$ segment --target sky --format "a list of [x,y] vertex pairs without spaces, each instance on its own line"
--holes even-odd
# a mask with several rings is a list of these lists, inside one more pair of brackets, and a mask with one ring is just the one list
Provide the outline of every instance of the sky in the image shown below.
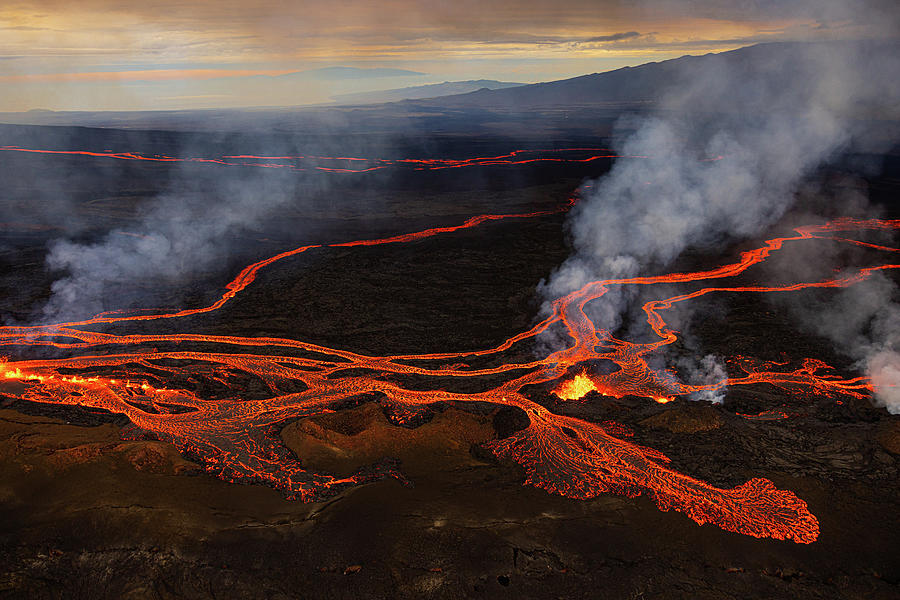
[[30,1],[4,0],[0,5],[0,111],[53,110],[134,110],[303,105],[327,102],[336,94],[421,85],[435,82],[486,79],[527,83],[560,79],[681,56],[728,50],[760,42],[874,38],[898,35],[896,0],[866,0],[865,9],[836,0],[553,0],[368,0],[270,0],[266,2],[223,0],[52,0]]

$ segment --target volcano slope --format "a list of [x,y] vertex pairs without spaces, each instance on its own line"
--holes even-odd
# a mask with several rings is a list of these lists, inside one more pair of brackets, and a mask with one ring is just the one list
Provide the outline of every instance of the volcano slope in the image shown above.
[[[527,163],[502,139],[473,160],[465,140],[435,142],[444,154],[414,163],[314,159],[328,185],[302,181],[303,191],[329,199],[297,210],[287,207],[234,234],[224,260],[180,280],[118,281],[108,314],[25,326],[52,292],[52,276],[43,270],[44,246],[67,226],[48,217],[5,223],[4,284],[4,370],[2,414],[3,593],[10,597],[590,597],[782,597],[894,597],[900,578],[896,515],[899,420],[871,403],[869,384],[832,345],[804,331],[772,296],[827,294],[877,271],[895,279],[896,250],[877,237],[896,228],[895,213],[876,221],[801,221],[802,205],[764,236],[712,254],[694,253],[639,281],[598,283],[564,300],[541,322],[534,286],[569,255],[562,224],[579,182],[606,170],[613,158],[575,138],[554,148],[527,147]],[[115,147],[122,139],[85,140],[81,147],[9,147],[10,172],[42,173],[40,191],[20,179],[8,202],[53,188],[47,182],[97,170],[79,181],[74,213],[87,224],[77,234],[89,244],[113,230],[140,235],[144,208],[172,179],[211,180],[224,168],[294,171],[311,165],[271,153],[219,149],[185,165],[155,136],[158,147]],[[855,263],[827,265],[828,276],[761,287],[758,271],[801,244],[850,244]],[[652,286],[654,300],[640,322],[616,332],[595,331],[580,308],[613,285]],[[724,400],[716,405],[688,399],[700,390],[654,364],[699,351],[731,358]],[[689,302],[705,317],[692,326],[690,343],[665,323],[669,305]],[[543,352],[537,335],[546,330],[571,339],[565,351]],[[866,184],[887,200],[896,196],[897,180],[889,174]],[[127,173],[111,181],[99,160],[125,162]]]

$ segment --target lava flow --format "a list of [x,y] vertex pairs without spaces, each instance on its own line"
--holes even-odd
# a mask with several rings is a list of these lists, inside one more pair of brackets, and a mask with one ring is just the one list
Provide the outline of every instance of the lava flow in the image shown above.
[[[405,168],[423,171],[492,166],[510,166],[537,163],[588,163],[603,159],[624,158],[605,148],[520,149],[501,155],[460,159],[394,159],[308,155],[262,156],[245,154],[235,155],[225,155],[213,158],[195,157],[175,157],[164,155],[152,155],[135,152],[123,152],[76,150],[59,150],[28,148],[16,146],[0,146],[0,151],[36,154],[60,155],[162,163],[190,163],[275,169],[286,169],[292,171],[315,171],[337,173],[366,173],[391,168]],[[647,158],[643,156],[632,156],[631,158]]]
[[[176,319],[217,310],[253,283],[259,270],[310,251],[411,242],[502,219],[536,217],[568,209],[571,203],[555,210],[505,215],[478,215],[457,226],[435,228],[393,237],[297,247],[245,267],[226,287],[220,299],[207,307],[133,314],[107,312],[82,321],[45,325],[0,327],[0,342],[7,356],[0,364],[0,394],[28,401],[81,406],[124,414],[142,434],[170,441],[210,472],[229,481],[264,482],[291,497],[315,502],[354,485],[385,477],[403,478],[396,463],[387,460],[344,478],[310,471],[282,445],[276,430],[287,421],[335,410],[352,398],[373,394],[401,421],[422,413],[435,403],[489,403],[521,409],[530,421],[526,428],[489,444],[490,450],[523,466],[530,484],[570,498],[589,498],[604,493],[651,496],[661,510],[679,510],[698,523],[711,523],[731,532],[808,543],[818,539],[819,525],[803,500],[765,479],[753,479],[733,489],[720,489],[671,469],[664,454],[629,441],[622,428],[556,414],[530,397],[524,388],[540,384],[552,388],[560,401],[600,401],[591,392],[613,397],[640,396],[662,403],[697,392],[731,386],[763,383],[822,395],[868,397],[874,389],[866,378],[843,379],[812,358],[793,370],[740,357],[736,365],[744,374],[706,385],[685,385],[672,372],[650,368],[646,358],[677,339],[661,315],[675,304],[713,293],[787,293],[810,288],[839,288],[857,283],[878,270],[899,268],[900,264],[877,264],[830,279],[770,287],[726,284],[789,243],[828,239],[835,243],[865,244],[835,234],[876,229],[900,230],[900,221],[844,220],[796,229],[797,235],[769,240],[730,263],[705,271],[595,281],[553,302],[550,314],[542,322],[493,348],[432,354],[371,356],[286,338],[222,336],[183,333],[119,334],[107,331],[117,323]],[[651,286],[700,283],[708,285],[685,294],[648,301],[643,308],[656,341],[631,343],[596,327],[584,309],[614,286]],[[413,389],[397,383],[402,377],[477,378],[489,375],[507,378],[490,390],[474,393]],[[570,345],[528,362],[504,362],[501,355],[514,346],[527,343],[552,327],[564,329]],[[430,161],[414,163],[427,168],[463,167],[473,164],[510,164],[520,156],[515,152],[503,156],[463,161]],[[77,357],[14,360],[16,350],[43,346],[75,352]],[[265,397],[241,397],[238,381],[259,380],[267,390]],[[589,364],[601,359],[615,363],[619,369],[606,375],[592,372]],[[466,363],[485,355],[498,357],[496,366],[475,368]],[[115,158],[131,160],[182,160],[129,154],[108,154]],[[867,244],[872,250],[896,253],[898,249]],[[257,161],[296,157],[250,157]]]

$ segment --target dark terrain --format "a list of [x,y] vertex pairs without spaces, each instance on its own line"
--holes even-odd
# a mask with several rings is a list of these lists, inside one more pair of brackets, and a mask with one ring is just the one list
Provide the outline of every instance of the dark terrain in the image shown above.
[[[768,385],[730,389],[721,406],[677,399],[663,406],[644,398],[589,395],[583,403],[560,404],[545,390],[533,390],[535,400],[560,413],[595,421],[615,420],[634,429],[636,442],[664,452],[677,470],[725,488],[762,476],[802,497],[821,524],[821,536],[811,545],[749,537],[697,524],[678,512],[661,512],[647,497],[570,500],[524,485],[520,467],[495,460],[480,444],[523,427],[514,410],[439,404],[428,421],[412,429],[391,424],[376,397],[332,414],[292,421],[279,436],[308,466],[344,474],[386,456],[398,458],[413,487],[386,480],[359,487],[321,503],[292,502],[262,485],[232,485],[210,476],[164,441],[122,439],[129,423],[120,416],[38,403],[6,402],[0,414],[0,594],[9,598],[690,598],[896,598],[900,593],[900,485],[900,417],[859,399],[800,398]],[[569,255],[564,213],[534,218],[499,221],[413,243],[309,252],[261,272],[255,283],[221,311],[168,324],[129,325],[127,331],[166,331],[288,337],[364,353],[418,353],[491,347],[532,325],[540,307],[535,286]],[[587,163],[474,167],[459,171],[383,171],[365,174],[271,175],[297,198],[249,226],[227,231],[228,257],[182,281],[123,282],[110,306],[196,306],[210,301],[242,266],[300,244],[377,237],[460,223],[474,214],[540,211],[564,204],[583,180],[607,172],[612,160]],[[37,319],[55,278],[43,265],[48,243],[54,239],[99,240],[110,230],[131,228],[153,198],[177,188],[191,202],[214,202],[221,166],[142,163],[82,157],[1,153],[0,310],[9,324]],[[537,131],[526,139],[453,128],[469,118],[459,114],[442,134],[316,138],[304,151],[398,158],[491,156],[522,148],[610,147],[613,116],[598,118],[589,129]],[[763,296],[734,295],[710,303],[707,318],[691,330],[704,352],[753,355],[766,359],[816,357],[851,375],[853,362],[798,326]],[[197,156],[298,151],[296,137],[0,125],[0,145],[177,155],[180,148]],[[843,156],[813,176],[823,187],[848,186],[863,190],[886,218],[900,218],[900,157]],[[666,270],[688,270],[721,264],[756,242],[751,239],[709,252],[691,251]],[[779,233],[819,205],[801,196],[796,209],[773,228]],[[766,410],[785,410],[791,417],[771,420],[743,418]],[[874,163],[882,169],[861,171],[856,165]]]

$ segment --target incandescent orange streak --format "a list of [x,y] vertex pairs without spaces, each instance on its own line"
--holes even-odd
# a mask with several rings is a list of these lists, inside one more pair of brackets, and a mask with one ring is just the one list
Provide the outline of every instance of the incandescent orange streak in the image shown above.
[[[790,243],[820,238],[894,253],[898,250],[831,235],[862,230],[900,230],[900,221],[844,219],[797,229],[797,235],[769,240],[755,250],[742,253],[736,262],[705,271],[595,281],[552,302],[550,314],[540,323],[492,348],[417,355],[370,356],[291,339],[190,334],[123,334],[85,330],[85,326],[177,318],[215,311],[252,283],[260,269],[309,250],[411,242],[504,219],[536,217],[566,210],[572,202],[558,209],[507,215],[478,215],[461,224],[379,239],[301,246],[247,266],[228,284],[221,298],[208,307],[144,314],[107,312],[87,320],[49,325],[0,327],[0,344],[13,349],[40,345],[70,350],[96,350],[94,355],[0,362],[0,394],[29,401],[84,406],[125,414],[139,430],[171,442],[204,465],[207,471],[229,481],[261,482],[282,490],[289,497],[318,501],[348,487],[388,476],[403,477],[389,460],[344,478],[309,471],[281,444],[275,428],[289,419],[321,414],[358,395],[377,393],[398,423],[411,419],[436,402],[485,402],[522,409],[529,419],[529,427],[489,444],[492,451],[524,466],[528,483],[571,498],[590,498],[602,493],[649,494],[662,510],[679,510],[701,525],[708,522],[735,533],[810,543],[818,537],[818,523],[801,498],[760,478],[731,489],[720,489],[673,470],[663,454],[624,439],[623,429],[613,424],[596,424],[554,413],[522,394],[525,386],[552,385],[560,401],[583,400],[590,391],[613,397],[636,394],[664,404],[679,396],[728,386],[764,383],[825,395],[869,396],[873,387],[867,378],[841,378],[820,361],[807,358],[797,370],[737,356],[732,365],[744,374],[711,385],[693,386],[682,383],[673,372],[650,369],[646,356],[677,339],[677,333],[669,329],[660,313],[676,304],[710,293],[785,293],[810,288],[838,288],[859,282],[878,270],[900,268],[898,264],[867,265],[852,275],[782,286],[726,286],[721,281],[736,277]],[[646,320],[659,339],[644,345],[617,339],[608,331],[598,330],[584,309],[614,286],[712,282],[717,285],[645,303]],[[469,378],[506,373],[506,382],[476,393],[409,389],[396,381],[398,376]],[[571,344],[525,364],[502,361],[503,352],[556,326],[565,329]],[[520,152],[484,159],[413,161],[415,165],[465,166],[517,159]],[[261,380],[270,392],[264,399],[243,399],[238,376]],[[182,384],[188,380],[214,383],[228,391],[209,398]],[[620,368],[611,374],[593,374],[589,362],[600,359],[612,361]],[[496,356],[497,366],[472,368],[463,361]],[[190,344],[238,347],[233,352],[194,351]],[[186,351],[157,351],[159,345],[188,344]],[[231,157],[225,159],[284,160],[302,157]],[[108,155],[131,160],[138,155]],[[747,418],[771,418],[765,413]],[[428,361],[445,361],[438,367]]]
[[[303,171],[310,170],[338,173],[365,173],[390,168],[411,168],[415,170],[440,170],[454,168],[517,165],[546,162],[565,163],[587,163],[603,159],[622,158],[648,158],[644,156],[621,156],[602,148],[574,148],[531,150],[516,150],[504,155],[463,159],[372,159],[356,157],[334,157],[313,155],[275,156],[261,156],[245,154],[235,155],[226,155],[216,158],[188,157],[182,158],[159,155],[146,155],[134,152],[98,152],[82,150],[52,150],[25,148],[14,146],[0,146],[0,151],[40,154],[82,156],[86,157],[153,162],[182,162],[244,167],[249,167]],[[581,154],[599,152],[585,157],[567,156],[536,156],[532,158],[519,158],[523,155],[561,154],[570,153]],[[369,166],[354,168],[321,165],[327,163],[365,163]],[[288,163],[258,162],[259,161],[292,161]],[[707,160],[719,160],[720,157]]]

